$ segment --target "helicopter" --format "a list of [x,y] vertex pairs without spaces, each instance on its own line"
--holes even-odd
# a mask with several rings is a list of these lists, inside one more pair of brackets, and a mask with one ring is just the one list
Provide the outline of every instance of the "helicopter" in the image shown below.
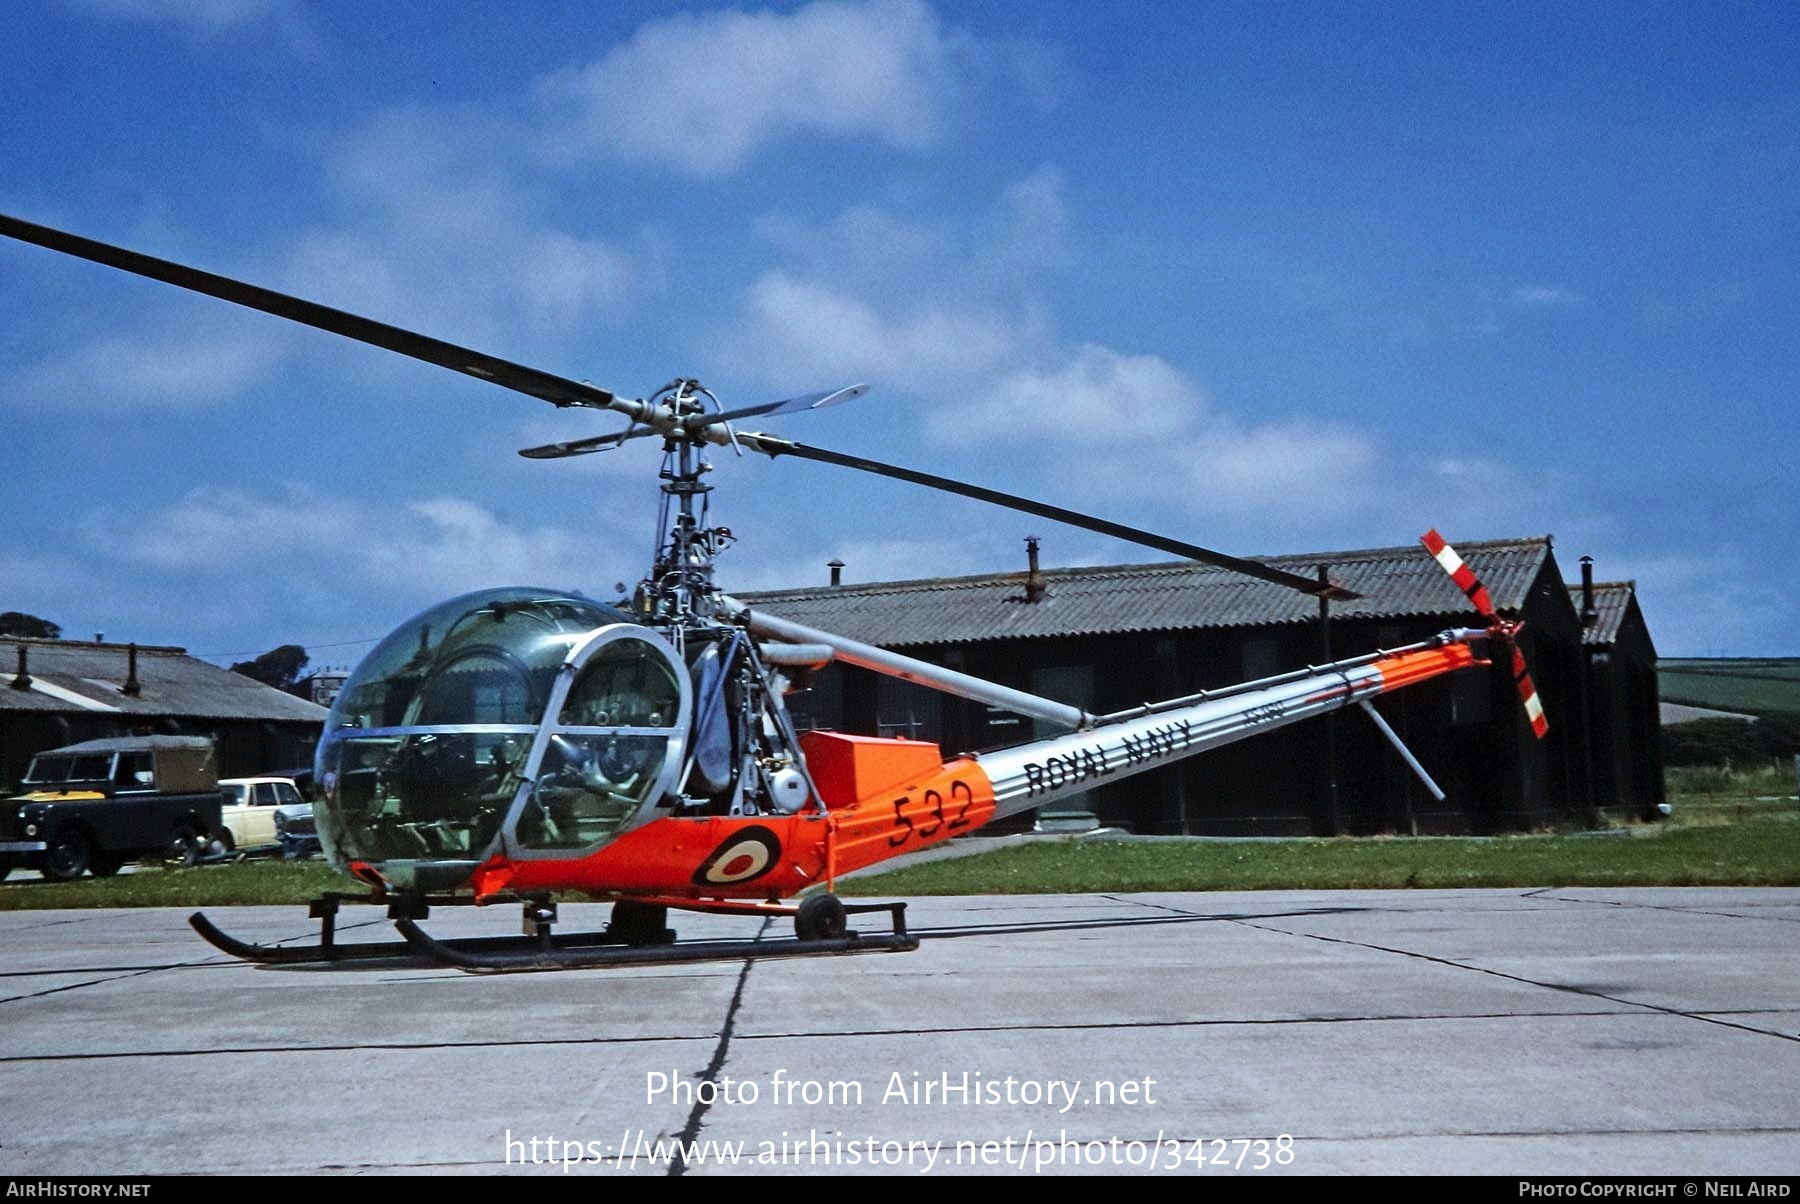
[[[903,902],[846,903],[834,893],[839,876],[943,843],[1090,788],[1344,707],[1361,706],[1435,795],[1443,795],[1371,705],[1373,697],[1489,663],[1489,646],[1507,648],[1528,721],[1540,739],[1548,728],[1516,638],[1521,624],[1502,618],[1473,572],[1434,529],[1422,541],[1483,620],[1418,642],[1103,715],[769,615],[730,596],[715,579],[716,560],[737,537],[711,515],[710,448],[852,468],[1010,508],[1226,569],[1327,600],[1358,597],[1339,585],[1032,499],[745,429],[740,424],[850,403],[868,391],[862,384],[731,409],[696,379],[682,377],[639,399],[220,275],[0,214],[0,234],[363,342],[562,407],[613,412],[627,422],[614,432],[522,449],[525,458],[551,460],[616,450],[639,439],[661,441],[659,551],[630,595],[605,604],[571,591],[518,586],[483,589],[428,608],[382,640],[343,683],[316,751],[316,819],[325,856],[365,890],[323,893],[309,908],[320,925],[317,945],[274,947],[240,941],[196,911],[190,924],[216,947],[252,962],[299,962],[414,955],[470,971],[571,968],[710,958],[913,950]],[[784,699],[831,662],[853,665],[1014,712],[1060,732],[1002,748],[945,757],[935,742],[798,729]],[[793,939],[681,942],[667,925],[669,909],[793,920]],[[520,936],[438,939],[420,927],[433,907],[509,903],[522,905]],[[385,904],[402,940],[351,944],[336,940],[336,916],[344,902]],[[556,932],[557,897],[572,894],[613,904],[602,932]],[[851,915],[887,912],[891,933],[852,931]]]

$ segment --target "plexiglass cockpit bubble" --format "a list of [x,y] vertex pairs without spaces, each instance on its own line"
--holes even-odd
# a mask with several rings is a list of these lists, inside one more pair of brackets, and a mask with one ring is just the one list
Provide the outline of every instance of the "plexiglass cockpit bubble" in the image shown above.
[[344,685],[329,718],[317,759],[316,778],[323,790],[318,829],[326,851],[337,863],[373,862],[393,886],[429,890],[454,886],[495,849],[510,816],[524,853],[587,848],[613,835],[669,781],[666,770],[680,751],[686,684],[666,643],[616,610],[556,591],[511,587],[474,593],[434,607],[398,629],[373,651]]

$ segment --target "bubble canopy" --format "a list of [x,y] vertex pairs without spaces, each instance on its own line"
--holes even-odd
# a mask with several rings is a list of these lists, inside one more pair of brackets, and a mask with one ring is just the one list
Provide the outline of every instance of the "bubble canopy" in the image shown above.
[[372,862],[395,887],[424,890],[449,889],[498,851],[515,858],[583,856],[649,816],[656,802],[673,790],[681,767],[690,701],[688,675],[666,640],[612,608],[558,591],[515,587],[482,591],[445,602],[415,617],[381,642],[346,681],[331,712],[314,771],[323,791],[318,809],[320,837],[334,863]]

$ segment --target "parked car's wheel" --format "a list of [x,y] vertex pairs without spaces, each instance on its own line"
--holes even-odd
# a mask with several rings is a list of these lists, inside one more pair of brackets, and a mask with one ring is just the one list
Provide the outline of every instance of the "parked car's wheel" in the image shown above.
[[9,876],[13,866],[9,863],[0,863],[0,882],[2,882]]
[[205,848],[205,843],[198,831],[190,825],[176,826],[164,855],[165,863],[172,866],[191,867],[199,864]]
[[89,868],[93,857],[92,844],[85,832],[76,827],[66,826],[57,831],[48,842],[41,873],[48,879],[58,881],[69,881],[80,878]]
[[124,864],[125,858],[116,854],[104,854],[96,853],[91,857],[89,869],[94,876],[103,878],[115,876],[120,870]]
[[230,853],[235,851],[235,840],[229,828],[220,827],[213,835],[212,842],[208,849],[208,854],[223,853]]

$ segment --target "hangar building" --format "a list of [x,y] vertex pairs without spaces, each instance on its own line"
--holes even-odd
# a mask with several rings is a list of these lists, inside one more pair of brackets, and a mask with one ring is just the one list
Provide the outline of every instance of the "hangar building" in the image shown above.
[[[1456,544],[1506,617],[1525,620],[1521,642],[1551,726],[1546,740],[1532,738],[1506,664],[1456,674],[1383,697],[1375,705],[1448,795],[1435,801],[1363,714],[1353,710],[1257,736],[1132,779],[1095,788],[1075,809],[1102,823],[1142,833],[1240,835],[1496,832],[1651,816],[1663,798],[1653,647],[1630,583],[1568,587],[1546,536]],[[1330,604],[1219,568],[1188,562],[1124,565],[823,587],[737,595],[755,609],[1102,713],[1417,641],[1450,627],[1479,626],[1479,616],[1432,558],[1418,545],[1266,558],[1271,565],[1311,577],[1321,568],[1361,599]],[[853,667],[833,665],[790,703],[803,725],[938,741],[947,754],[1000,747],[1039,734],[1030,719]]]
[[36,752],[90,739],[128,735],[206,735],[215,738],[220,777],[249,776],[274,769],[310,766],[328,709],[188,655],[177,647],[7,637],[0,641],[0,654],[13,661],[12,672],[0,675],[0,785],[15,789]]

